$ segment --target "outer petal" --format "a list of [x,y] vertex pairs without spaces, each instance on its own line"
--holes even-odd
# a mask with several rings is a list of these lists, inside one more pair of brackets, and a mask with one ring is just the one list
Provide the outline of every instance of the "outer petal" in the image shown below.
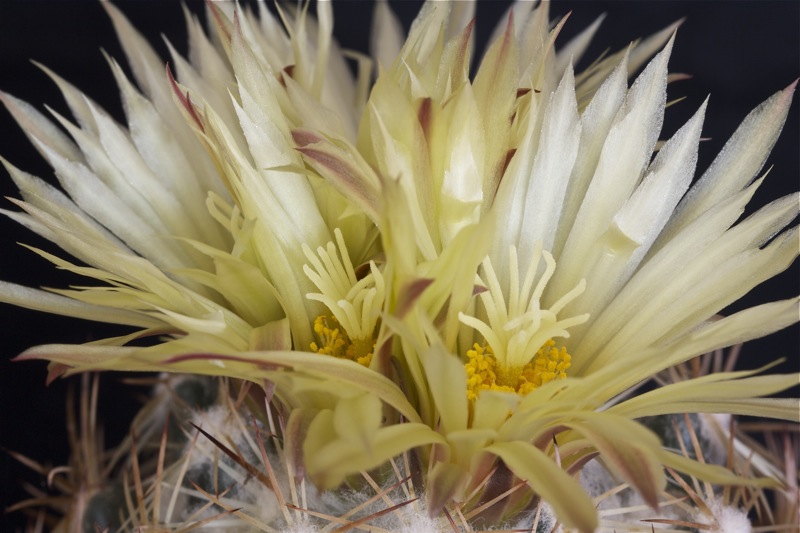
[[576,285],[589,267],[583,260],[639,183],[653,151],[663,119],[666,90],[667,63],[672,47],[672,40],[666,48],[653,59],[631,88],[625,101],[619,111],[606,140],[594,175],[558,262],[560,266],[549,285],[545,297],[556,299]]
[[575,528],[585,533],[592,533],[599,524],[594,504],[577,481],[566,473],[546,454],[534,446],[524,442],[516,441],[514,442],[500,442],[487,447],[486,451],[496,455],[518,476],[527,481],[534,491],[552,506],[558,518],[565,526]]
[[659,245],[664,245],[681,230],[707,210],[749,185],[763,166],[782,129],[792,102],[792,98],[797,80],[788,87],[772,96],[751,112],[737,129],[709,168],[681,203],[675,215],[659,240]]

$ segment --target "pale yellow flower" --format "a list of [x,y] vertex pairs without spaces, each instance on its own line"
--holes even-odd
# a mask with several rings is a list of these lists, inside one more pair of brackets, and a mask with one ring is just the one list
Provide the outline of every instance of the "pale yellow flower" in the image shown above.
[[[359,72],[352,76],[331,34],[332,12],[329,2],[318,2],[316,21],[303,9],[280,11],[285,26],[261,4],[258,14],[211,2],[212,39],[190,18],[190,62],[174,54],[174,76],[113,6],[105,4],[122,40],[138,89],[112,61],[129,122],[123,127],[57,76],[78,125],[56,116],[70,137],[30,106],[7,94],[2,99],[55,170],[64,192],[5,163],[23,196],[20,212],[5,213],[56,244],[87,267],[33,249],[57,266],[92,279],[93,286],[43,291],[2,282],[0,300],[34,309],[132,326],[136,333],[83,345],[48,345],[31,348],[19,358],[51,360],[51,375],[101,369],[191,372],[253,380],[272,392],[284,417],[284,449],[293,450],[312,482],[332,490],[358,472],[385,467],[397,455],[413,451],[425,482],[427,511],[477,509],[497,491],[523,479],[529,486],[486,515],[501,520],[528,507],[534,495],[544,499],[564,526],[590,532],[599,524],[594,504],[573,474],[596,457],[655,508],[666,481],[662,465],[717,483],[769,483],[741,479],[722,467],[701,464],[663,449],[657,436],[636,421],[639,417],[688,411],[755,415],[799,421],[793,400],[759,399],[797,384],[797,375],[715,374],[624,396],[661,371],[710,350],[766,335],[798,321],[798,298],[772,302],[719,319],[716,314],[756,285],[786,269],[797,256],[796,229],[783,230],[798,215],[797,194],[783,198],[736,223],[763,178],[758,176],[786,118],[795,85],[775,94],[749,115],[699,182],[692,185],[706,102],[674,136],[659,146],[674,26],[577,74],[572,71],[596,26],[557,51],[554,44],[564,20],[551,27],[547,4],[517,3],[495,32],[496,38],[470,79],[474,3],[426,2],[406,39],[384,1],[376,5],[374,55],[381,68],[371,89],[367,58],[358,56]],[[132,341],[155,334],[162,341],[142,348]],[[627,78],[660,49],[631,86]]]
[[[334,42],[330,62],[323,42],[318,50],[302,38],[310,19],[296,17],[293,39],[281,32],[259,33],[259,25],[279,24],[267,11],[238,20],[234,33],[232,23],[221,11],[233,4],[215,6],[217,31],[227,36],[226,49],[215,50],[194,17],[189,22],[191,63],[174,54],[175,69],[182,80],[194,82],[192,95],[165,80],[163,63],[112,4],[104,4],[117,28],[141,93],[114,62],[112,66],[125,104],[129,127],[121,126],[53,73],[80,126],[57,117],[73,138],[68,138],[34,108],[7,94],[2,99],[53,167],[69,198],[46,183],[5,163],[23,195],[25,213],[8,215],[46,237],[90,268],[80,267],[40,252],[59,266],[99,281],[99,287],[43,292],[3,282],[2,300],[36,309],[144,328],[137,336],[173,334],[167,342],[150,349],[124,347],[133,337],[102,340],[87,347],[51,346],[34,351],[68,367],[159,369],[166,356],[190,352],[235,353],[254,349],[308,347],[314,339],[311,323],[324,308],[305,295],[317,289],[302,269],[308,260],[302,248],[325,246],[339,227],[355,260],[367,256],[376,234],[364,215],[354,210],[344,213],[346,203],[318,179],[306,177],[289,130],[317,120],[314,116],[300,117],[317,98],[353,122],[356,115],[353,107],[336,108],[356,87]],[[298,66],[285,87],[273,76],[292,63]],[[320,19],[330,18],[330,6],[321,6]],[[291,337],[280,320],[288,316]],[[202,109],[194,107],[192,100],[209,103]],[[232,99],[228,93],[229,86],[238,92]]]
[[[731,412],[798,420],[793,400],[745,400],[792,386],[797,376],[772,376],[747,379],[748,372],[714,375],[619,402],[614,398],[658,371],[709,350],[773,332],[797,321],[798,299],[774,302],[714,322],[713,315],[763,280],[785,269],[798,256],[794,229],[771,238],[797,215],[797,195],[777,201],[746,221],[733,225],[759,183],[752,184],[785,119],[794,85],[771,98],[749,116],[701,181],[685,196],[694,173],[705,106],[652,157],[663,119],[670,41],[628,90],[625,56],[580,113],[584,87],[576,86],[569,63],[558,64],[543,38],[517,37],[511,24],[488,53],[473,82],[469,82],[462,57],[469,31],[443,42],[428,38],[434,27],[449,31],[447,7],[429,3],[418,19],[398,59],[376,83],[368,104],[357,146],[326,146],[325,160],[317,152],[304,154],[316,171],[350,189],[353,201],[369,202],[356,192],[378,187],[371,173],[340,172],[345,162],[360,153],[384,178],[381,230],[387,261],[384,276],[392,286],[385,323],[401,340],[399,381],[417,386],[412,398],[424,424],[446,438],[446,447],[438,441],[422,459],[428,464],[429,504],[435,508],[451,500],[461,502],[481,486],[497,458],[551,503],[563,523],[585,530],[593,528],[593,504],[560,469],[552,469],[553,438],[558,440],[562,463],[579,465],[598,451],[613,472],[636,487],[652,506],[665,482],[661,463],[719,482],[736,482],[722,470],[695,464],[663,451],[657,438],[631,420],[642,416],[684,411]],[[332,487],[366,463],[363,453],[344,446],[317,479]],[[330,422],[318,422],[314,436],[330,442],[324,453],[334,456],[334,442],[343,438]],[[536,354],[551,339],[562,342],[566,352]],[[542,17],[543,8],[517,20],[521,27]],[[470,381],[479,370],[487,370],[480,387]],[[545,366],[546,378],[537,377],[535,366]],[[469,300],[478,291],[480,303]],[[496,363],[486,359],[490,349]]]

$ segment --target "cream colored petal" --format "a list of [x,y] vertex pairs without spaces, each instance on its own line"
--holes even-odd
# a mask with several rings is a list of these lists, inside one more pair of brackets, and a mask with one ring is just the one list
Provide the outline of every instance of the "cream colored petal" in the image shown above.
[[798,254],[794,231],[785,232],[763,249],[758,248],[771,234],[797,215],[797,198],[787,197],[768,206],[737,226],[706,248],[703,254],[682,268],[669,280],[660,280],[658,290],[651,294],[644,306],[614,335],[591,365],[594,369],[625,346],[627,350],[637,351],[665,336],[664,341],[708,318],[749,291],[763,281],[787,268]]
[[498,429],[508,418],[508,413],[517,410],[518,396],[488,390],[482,392],[475,401],[474,406],[474,412],[471,427],[476,428],[487,428]]
[[775,94],[760,105],[748,115],[730,138],[712,164],[679,205],[676,214],[658,241],[657,248],[664,245],[688,224],[704,212],[730,196],[735,194],[751,183],[764,164],[781,131],[791,105],[796,82]]
[[[206,78],[196,70],[195,66],[186,61],[168,40],[167,44],[172,58],[170,65],[181,84],[191,88],[192,93],[197,101],[203,100],[209,106],[229,124],[237,124],[236,115],[231,104],[230,93],[236,94],[236,80],[229,75],[225,76],[226,84],[222,85],[219,80]],[[244,139],[240,131],[233,130],[232,134],[240,146],[245,146]]]
[[[290,129],[289,118],[285,113],[290,107],[285,91],[281,89],[274,73],[270,71],[270,67],[259,60],[255,53],[238,31],[233,36],[231,44],[231,59],[239,88],[247,91],[252,101],[272,121],[272,127],[280,131],[287,140]],[[246,107],[249,111],[249,104],[244,102],[244,98],[239,98]]]
[[669,42],[676,35],[677,29],[684,23],[682,18],[661,30],[635,43],[631,51],[628,66],[629,76],[634,73]]
[[[422,64],[431,59],[431,55],[440,43],[440,33],[446,26],[446,22],[449,18],[452,5],[448,2],[425,2],[413,22],[398,59],[413,64]],[[400,68],[400,64],[396,61],[395,68]]]
[[404,451],[426,444],[441,443],[442,437],[425,425],[416,423],[405,423],[382,427],[375,432],[370,448],[366,450],[360,446],[356,447],[346,440],[337,439],[332,427],[334,414],[330,411],[322,411],[310,425],[304,443],[305,464],[308,474],[317,485],[323,488],[335,488],[343,482],[346,476],[354,472],[375,468]]
[[[379,174],[390,179],[396,179],[409,199],[408,206],[420,251],[427,260],[435,258],[440,245],[437,232],[431,231],[438,226],[434,223],[436,212],[427,159],[427,152],[415,113],[409,113],[410,109],[401,107],[399,101],[386,99],[380,107],[371,99],[369,106],[369,117],[371,122],[372,144],[378,163]],[[388,92],[382,95],[387,98],[392,94]],[[372,94],[374,99],[378,87]]]
[[217,92],[227,92],[225,88],[232,87],[235,83],[230,65],[227,61],[214,46],[206,35],[204,30],[197,16],[190,11],[187,6],[182,5],[186,24],[188,39],[188,55],[191,63],[205,79],[215,84]]
[[[798,234],[796,227],[779,235],[765,248],[742,254],[720,265],[713,279],[692,290],[691,296],[686,296],[686,302],[693,301],[691,305],[683,305],[683,317],[673,317],[672,321],[673,327],[666,336],[668,340],[691,330],[694,324],[733,303],[749,292],[752,288],[786,270],[798,256],[797,244]],[[674,310],[670,309],[664,314],[669,317]],[[681,303],[676,302],[676,307],[680,307]]]
[[118,8],[110,3],[106,2],[102,4],[111,19],[130,66],[133,71],[136,81],[145,94],[162,113],[172,106],[172,98],[164,76],[164,63],[158,56],[148,42],[131,24]]
[[670,356],[663,364],[671,366],[690,357],[765,336],[798,322],[800,314],[800,298],[796,297],[790,299],[773,302],[749,308],[722,319],[705,324],[670,347],[674,352],[674,356]]
[[[229,165],[226,174],[235,194],[236,199],[246,218],[254,219],[269,225],[277,238],[281,240],[288,249],[294,247],[298,249],[294,252],[297,257],[304,256],[299,249],[300,242],[314,247],[327,243],[329,239],[328,232],[316,206],[314,195],[305,176],[291,171],[253,168],[247,153],[240,151],[229,132],[229,127],[209,109],[207,119],[208,130],[213,133],[215,148],[221,153],[218,157]],[[269,149],[269,141],[255,137],[256,126],[252,128],[253,142],[262,143],[254,146]],[[244,116],[242,120],[250,120]]]
[[[651,378],[656,373],[699,355],[771,334],[797,322],[800,315],[800,296],[786,300],[773,302],[746,309],[727,317],[707,322],[698,326],[695,330],[674,342],[663,346],[652,346],[639,351],[625,352],[626,356],[607,361],[605,365],[598,366],[591,374],[589,383],[600,384],[586,389],[575,388],[575,393],[584,396],[590,403],[597,402],[603,403],[638,383]],[[718,380],[718,373],[699,379]]]
[[0,99],[22,129],[25,134],[37,150],[46,157],[39,146],[39,142],[47,146],[61,157],[73,161],[82,161],[83,157],[78,148],[66,135],[47,119],[31,105],[6,93],[0,91]]
[[[569,180],[578,151],[581,130],[574,90],[572,69],[568,68],[556,91],[549,100],[541,130],[539,144],[530,167],[515,167],[509,169],[501,182],[493,208],[503,213],[504,222],[498,226],[492,250],[491,257],[495,270],[503,275],[508,271],[507,253],[510,245],[516,245],[521,265],[527,265],[533,260],[534,248],[541,245],[544,250],[550,250],[553,245]],[[521,149],[528,151],[533,148],[527,146]]]
[[6,216],[32,232],[52,242],[57,241],[58,237],[52,230],[42,223],[36,218],[26,213],[16,212],[1,209],[0,213]]
[[579,483],[565,472],[548,456],[531,444],[519,441],[513,442],[499,442],[487,447],[486,451],[494,454],[501,458],[516,475],[527,481],[531,488],[545,500],[554,510],[560,522],[568,527],[575,528],[585,533],[592,533],[599,523],[593,503]]
[[628,482],[651,508],[657,508],[659,503],[659,494],[666,486],[666,479],[656,453],[662,446],[656,435],[633,420],[607,413],[589,413],[582,419],[563,421],[565,425],[581,433],[599,453],[604,463],[615,476]]
[[370,35],[370,51],[378,67],[385,70],[391,66],[399,55],[405,39],[404,32],[399,20],[389,6],[387,0],[378,0],[375,4]]
[[96,134],[97,130],[95,122],[90,109],[91,106],[97,107],[97,104],[86,95],[70,83],[59,76],[53,71],[46,66],[36,63],[57,85],[67,103],[74,118],[77,120],[80,127],[91,133]]
[[68,345],[52,344],[36,346],[27,350],[18,356],[15,360],[46,360],[79,369],[88,368],[107,368],[132,355],[139,349],[133,347],[89,345]]
[[446,127],[435,116],[431,122],[441,125],[440,129],[433,126],[427,136],[431,151],[432,169],[440,161],[442,166],[439,202],[439,230],[443,244],[449,242],[466,225],[477,222],[480,214],[480,207],[483,201],[483,178],[485,137],[482,127],[482,122],[470,85],[464,85],[443,110],[450,120]]
[[449,353],[440,346],[434,346],[423,355],[422,360],[429,389],[436,405],[436,409],[440,417],[441,430],[446,434],[452,432],[467,429],[468,419],[468,409],[466,392],[467,388],[466,375],[463,363],[455,356]]
[[351,140],[356,138],[356,132],[353,118],[347,115],[343,117],[317,100],[295,81],[290,76],[284,79],[287,94],[296,111],[298,119],[298,126],[314,130],[322,134],[333,137]]
[[465,0],[467,1],[453,3],[451,7],[444,37],[446,41],[456,38],[475,18],[477,3],[475,0]]
[[649,59],[669,41],[682,21],[678,21],[657,33],[643,40],[634,42],[625,50],[621,50],[597,61],[576,76],[576,91],[578,96],[579,108],[583,109],[593,97],[598,87],[605,82],[611,71],[618,67],[625,57],[626,61],[627,75],[631,76]]
[[484,198],[492,198],[500,182],[508,153],[510,135],[508,123],[511,118],[515,101],[519,79],[518,64],[518,47],[513,35],[514,27],[510,19],[506,30],[500,38],[492,44],[482,61],[473,84],[477,105],[482,114],[486,141],[484,168]]
[[526,19],[515,19],[515,23],[520,50],[519,56],[520,86],[540,91],[544,94],[549,94],[554,91],[556,82],[563,77],[563,72],[557,73],[555,42],[566,22],[568,17],[563,17],[551,24],[549,12],[549,2],[541,2],[529,15]]
[[771,375],[730,379],[717,375],[715,381],[696,379],[663,386],[630,399],[611,407],[608,411],[631,419],[665,414],[689,412],[726,413],[763,417],[770,412],[774,415],[785,415],[772,417],[790,420],[800,418],[800,412],[795,408],[794,413],[786,412],[787,402],[793,403],[796,408],[796,401],[773,399],[754,399],[760,396],[767,396],[786,390],[797,384],[799,379],[797,374],[790,375]]
[[559,257],[595,171],[608,133],[627,92],[627,54],[605,81],[581,116],[581,136],[579,149],[568,185],[561,217],[552,249],[553,255]]
[[380,182],[378,177],[357,151],[350,144],[338,145],[307,131],[298,130],[292,133],[298,146],[297,150],[303,155],[308,165],[312,168],[325,180],[325,184],[334,188],[375,223],[380,220]]
[[575,349],[576,353],[581,353],[580,359],[572,362],[579,367],[588,363],[588,359],[597,354],[598,350],[626,324],[641,313],[644,306],[648,305],[652,297],[651,290],[647,287],[662,287],[681,271],[684,266],[693,262],[731,226],[744,211],[746,205],[752,197],[761,181],[761,180],[724,202],[717,209],[708,211],[686,228],[683,232],[643,265],[602,312],[594,317],[582,341]]
[[[80,148],[91,176],[82,178],[87,183],[76,182],[70,176],[76,171],[70,172],[61,168],[81,169],[85,167],[81,163],[67,160],[49,159],[63,188],[77,201],[86,202],[86,195],[79,192],[84,187],[93,186],[95,182],[102,182],[97,186],[99,195],[106,189],[117,197],[116,201],[125,203],[138,217],[137,224],[147,227],[152,232],[167,235],[169,231],[154,208],[141,193],[116,166],[97,135],[80,129],[59,114],[54,112],[54,116],[73,138]],[[87,205],[80,205],[87,212],[98,208]],[[108,221],[102,218],[97,219],[108,226]],[[101,111],[96,110],[92,115],[92,120]]]
[[99,221],[134,250],[164,266],[171,265],[190,264],[188,257],[180,254],[180,249],[166,244],[164,237],[170,233],[163,225],[154,227],[150,224],[159,223],[159,218],[143,218],[129,207],[128,203],[122,201],[120,197],[102,183],[91,171],[81,164],[69,162],[45,148],[50,162],[54,167],[61,183],[79,207],[92,217]]
[[259,46],[268,64],[275,66],[278,65],[286,65],[292,63],[292,44],[286,33],[283,26],[281,16],[284,10],[278,9],[279,16],[276,16],[269,8],[269,6],[263,3],[259,3],[257,10],[257,21],[251,22],[251,25],[258,29],[254,34]]
[[[417,423],[421,421],[415,409],[397,385],[381,374],[351,361],[321,356],[317,354],[294,350],[290,351],[246,352],[229,357],[234,373],[225,373],[247,380],[257,380],[262,378],[279,379],[288,372],[275,371],[275,367],[291,369],[299,373],[332,385],[342,395],[349,396],[363,392],[376,396],[395,410],[411,423]],[[190,355],[186,355],[165,363],[169,364],[183,360],[203,359]],[[214,354],[201,354],[206,359],[214,359]],[[240,366],[233,365],[238,361]]]
[[589,46],[606,15],[605,12],[599,16],[587,27],[558,50],[557,56],[556,71],[559,75],[563,75],[567,67],[570,65],[578,64]]
[[293,165],[300,166],[300,159],[296,152],[288,145],[287,138],[273,128],[269,117],[264,115],[249,97],[249,93],[242,91],[242,98],[250,111],[246,111],[236,106],[242,126],[255,161],[257,175],[250,177],[237,186],[239,197],[258,191],[264,191],[259,195],[268,196],[272,199],[268,202],[256,201],[243,203],[242,208],[247,217],[263,219],[273,219],[278,213],[282,220],[272,222],[291,228],[290,232],[300,235],[302,240],[311,246],[321,244],[317,239],[329,233],[317,206],[315,196],[306,176],[300,173],[280,168]]
[[21,171],[0,157],[1,161],[21,193],[24,200],[30,204],[62,220],[69,226],[78,231],[84,232],[98,237],[125,249],[124,244],[106,229],[91,218],[63,193],[40,178]]
[[583,259],[592,246],[609,226],[613,218],[638,185],[653,152],[663,119],[666,90],[667,62],[673,45],[671,40],[666,48],[654,58],[632,86],[617,115],[603,147],[597,167],[559,259],[559,268],[549,286],[546,296],[563,294],[585,276],[586,265]]
[[[609,229],[585,256],[587,289],[580,299],[574,301],[567,308],[567,313],[584,312],[596,317],[626,283],[669,218],[678,202],[688,187],[694,174],[698,146],[705,108],[705,103],[690,121],[667,142],[648,169],[646,177],[622,208],[615,216]],[[579,343],[582,335],[580,327],[573,334],[573,342]],[[575,371],[579,372],[584,359],[576,362]]]
[[191,233],[180,233],[184,237],[197,238],[220,247],[225,247],[229,245],[217,224],[209,218],[205,203],[208,191],[198,182],[186,155],[177,141],[171,128],[161,117],[149,101],[139,94],[129,82],[118,65],[112,61],[112,68],[123,98],[131,141],[143,160],[163,189],[163,192],[155,192],[160,196],[166,194],[173,196],[180,207],[180,211],[189,224],[173,228],[177,233],[178,227]]
[[172,234],[183,236],[193,236],[193,230],[190,218],[184,215],[181,204],[175,193],[170,191],[162,185],[161,181],[147,165],[137,148],[133,143],[128,133],[105,114],[93,109],[96,122],[98,126],[99,140],[109,159],[126,181],[131,184],[139,194],[150,205]]
[[713,464],[705,464],[670,451],[666,450],[662,450],[658,452],[660,462],[666,466],[683,473],[688,474],[698,479],[723,486],[750,486],[771,487],[776,485],[777,480],[768,478],[756,478],[739,476],[722,466]]
[[419,271],[419,275],[434,280],[420,298],[420,304],[429,317],[437,317],[437,328],[446,348],[463,354],[465,350],[459,350],[459,344],[471,347],[471,337],[466,335],[459,320],[460,313],[467,308],[475,293],[475,273],[489,248],[496,221],[495,217],[484,217],[480,223],[462,229],[450,242],[435,261]]
[[648,168],[646,177],[628,201],[614,218],[614,224],[640,245],[637,249],[627,267],[626,278],[635,269],[672,215],[675,207],[688,188],[693,178],[697,161],[698,145],[708,100],[706,100],[694,115],[659,151],[654,161]]
[[163,327],[163,322],[155,318],[151,318],[146,315],[112,307],[97,306],[48,292],[3,281],[0,281],[0,301],[17,306],[44,312],[107,323],[127,325],[141,327]]
[[231,305],[236,314],[254,326],[269,323],[282,317],[282,310],[279,303],[277,290],[266,278],[261,270],[256,266],[215,248],[196,242],[189,243],[214,260],[214,273],[201,271],[178,272],[189,279],[195,279],[215,290]]
[[111,19],[137,84],[147,98],[151,101],[161,117],[169,124],[184,152],[192,155],[189,159],[196,178],[206,189],[213,190],[222,195],[225,194],[214,171],[195,136],[183,118],[173,99],[173,95],[165,74],[165,63],[158,56],[149,44],[133,27],[124,15],[111,2],[103,2],[103,6]]
[[[514,37],[518,38],[538,7],[536,3],[523,0],[516,0],[510,4],[500,17],[492,30],[488,43],[493,43],[499,39],[508,28],[509,20],[513,19],[515,27]],[[548,17],[546,15],[543,20],[548,21]],[[546,6],[543,11],[547,10]],[[539,17],[541,20],[541,13]]]

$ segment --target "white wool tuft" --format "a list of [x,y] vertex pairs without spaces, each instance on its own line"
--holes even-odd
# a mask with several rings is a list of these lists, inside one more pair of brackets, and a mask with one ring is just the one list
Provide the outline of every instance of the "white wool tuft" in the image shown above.
[[[220,499],[227,504],[264,523],[272,523],[281,514],[274,492],[259,481],[250,476],[221,453],[215,444],[201,435],[191,446],[187,479],[195,479],[199,476],[213,477],[214,470],[218,469],[217,475],[221,481],[229,490]],[[226,407],[216,406],[206,411],[194,411],[192,418],[193,423],[224,443],[231,443],[243,454],[246,460],[253,464],[257,463],[256,452],[248,440],[244,429]],[[235,532],[249,530],[237,519],[224,518],[216,521],[203,531]],[[184,509],[184,519],[195,514],[206,505],[205,501],[199,499]],[[206,518],[218,513],[219,509],[212,507],[200,513],[199,518]]]
[[405,514],[405,524],[398,529],[398,533],[437,533],[442,531],[442,525],[438,520],[431,518],[426,513],[409,513]]
[[[709,506],[714,516],[716,523],[712,533],[752,533],[752,526],[745,512],[740,509],[722,504],[720,501],[713,501]],[[699,521],[703,521],[701,516]]]
[[[580,471],[580,483],[591,497],[596,498],[611,491],[615,487],[620,485],[597,460],[592,460],[583,467]],[[599,509],[612,509],[622,507],[623,505],[619,492],[606,497],[599,501],[598,506]]]
[[194,411],[191,418],[191,422],[201,428],[208,432],[219,431],[224,431],[229,432],[237,427],[231,423],[232,416],[229,409],[225,406],[216,405],[205,411]]
[[306,524],[297,524],[290,527],[283,528],[284,533],[319,533],[319,528],[315,526]]

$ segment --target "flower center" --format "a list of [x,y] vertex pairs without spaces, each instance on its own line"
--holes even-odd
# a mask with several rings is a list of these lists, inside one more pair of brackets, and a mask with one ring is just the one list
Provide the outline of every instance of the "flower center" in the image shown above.
[[375,341],[374,335],[380,316],[385,294],[385,284],[381,273],[374,262],[370,262],[370,272],[359,281],[352,264],[341,232],[338,228],[334,230],[336,244],[329,242],[326,248],[319,247],[315,255],[310,248],[304,245],[303,250],[310,264],[304,265],[304,272],[321,292],[306,294],[307,298],[321,302],[329,309],[330,314],[318,316],[314,322],[314,331],[320,341],[311,343],[310,348],[317,353],[350,359],[366,366],[370,364]]
[[537,351],[532,361],[521,367],[507,367],[498,363],[491,346],[474,344],[472,349],[467,352],[468,361],[465,366],[467,377],[467,395],[470,400],[476,399],[482,390],[494,390],[512,392],[524,395],[538,387],[556,379],[563,379],[567,376],[566,371],[571,365],[571,357],[564,346],[557,348],[554,340],[550,339]]
[[341,328],[337,319],[333,316],[320,315],[314,320],[314,331],[321,343],[312,342],[310,346],[311,350],[317,353],[351,360],[368,367],[372,358],[375,343],[373,339],[351,339],[345,330]]
[[[486,320],[460,313],[459,320],[479,332],[486,342],[483,346],[476,343],[467,354],[468,397],[474,399],[480,390],[491,389],[527,394],[535,388],[554,379],[564,378],[570,365],[571,356],[564,347],[556,348],[554,338],[569,338],[568,328],[586,322],[589,317],[588,313],[567,318],[558,316],[561,310],[585,290],[584,280],[548,308],[541,308],[541,297],[557,266],[551,254],[541,249],[541,244],[537,244],[521,285],[516,247],[509,248],[508,306],[499,279],[488,257],[482,263],[485,282],[479,276],[479,282],[488,288],[480,296],[486,316]],[[543,274],[536,277],[542,258],[544,262]]]

